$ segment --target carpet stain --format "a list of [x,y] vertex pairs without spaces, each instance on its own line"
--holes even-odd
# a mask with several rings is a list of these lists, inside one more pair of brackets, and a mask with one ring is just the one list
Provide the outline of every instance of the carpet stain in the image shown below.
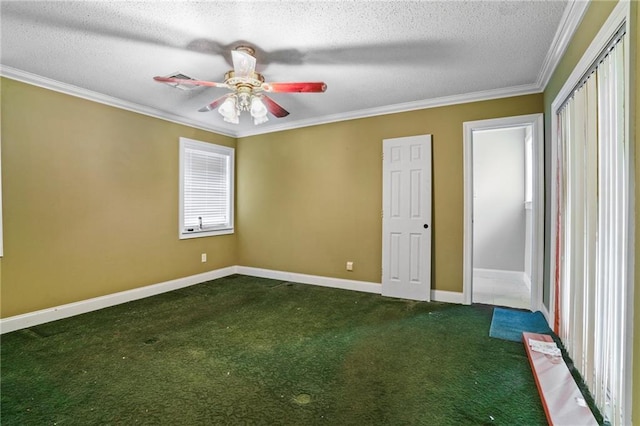
[[294,402],[300,405],[305,405],[310,403],[311,401],[311,397],[309,394],[303,393],[295,396],[293,399]]
[[205,351],[201,349],[191,349],[187,351],[191,356],[192,358],[197,359],[204,359],[206,356],[206,351]]
[[294,285],[294,283],[293,283],[285,281],[270,287],[268,288],[273,289],[275,289],[281,287],[293,287]]
[[20,331],[23,334],[32,338],[40,339],[41,338],[46,337],[39,334],[37,333],[31,329],[24,329]]
[[53,336],[60,333],[64,330],[59,330],[54,327],[56,326],[50,327],[45,326],[30,327],[32,328],[21,330],[32,337],[45,338]]

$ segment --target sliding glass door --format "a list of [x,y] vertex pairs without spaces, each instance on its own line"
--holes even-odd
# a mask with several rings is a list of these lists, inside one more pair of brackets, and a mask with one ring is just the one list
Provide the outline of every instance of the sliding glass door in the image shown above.
[[627,42],[626,28],[621,25],[556,110],[555,191],[555,288],[554,325],[569,354],[585,380],[605,418],[612,424],[625,424],[630,416],[631,407],[626,400],[629,376],[625,371],[631,337],[628,333],[630,285],[630,249],[633,242],[631,223],[633,219],[630,199],[632,178],[631,171],[632,160],[627,121]]

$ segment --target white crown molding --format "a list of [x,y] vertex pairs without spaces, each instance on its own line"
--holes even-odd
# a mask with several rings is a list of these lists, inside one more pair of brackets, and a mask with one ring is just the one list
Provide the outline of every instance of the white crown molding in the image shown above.
[[542,91],[545,89],[553,73],[558,65],[568,46],[574,34],[582,20],[589,6],[589,0],[570,0],[565,9],[559,25],[549,50],[541,68],[539,75],[536,82],[536,86]]
[[238,138],[270,133],[324,124],[430,108],[530,94],[542,92],[537,85],[531,84],[442,97],[398,104],[329,115],[311,119],[294,121],[272,126],[257,128],[253,130],[232,132],[225,128],[213,126],[204,126],[200,123],[175,115],[99,93],[37,75],[7,66],[0,65],[0,75],[5,77],[62,93],[134,112],[195,128],[231,137]]
[[289,130],[306,127],[337,122],[371,117],[445,106],[503,98],[538,93],[542,91],[536,84],[528,84],[518,86],[461,94],[378,107],[343,113],[329,115],[311,119],[295,121],[267,127],[253,131],[244,132],[240,131],[237,136],[238,138]]
[[223,128],[214,126],[204,126],[200,123],[156,109],[144,106],[99,93],[44,77],[8,66],[0,65],[0,76],[8,78],[58,92],[92,101],[114,107],[126,110],[175,123],[235,138],[238,135]]

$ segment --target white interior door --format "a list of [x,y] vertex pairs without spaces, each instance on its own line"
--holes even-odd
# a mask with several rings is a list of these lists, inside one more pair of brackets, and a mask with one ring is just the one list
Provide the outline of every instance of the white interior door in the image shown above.
[[383,140],[383,233],[382,272],[382,295],[401,298],[425,301],[430,301],[431,279],[431,213],[432,185],[431,170],[432,166],[431,135],[416,136]]

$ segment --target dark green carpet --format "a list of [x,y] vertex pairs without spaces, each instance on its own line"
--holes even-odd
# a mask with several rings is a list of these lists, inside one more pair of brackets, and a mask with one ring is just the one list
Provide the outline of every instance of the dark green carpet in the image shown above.
[[545,417],[522,344],[489,338],[492,308],[480,305],[468,306],[405,301],[368,294],[240,276],[233,276],[165,294],[4,335],[1,344],[1,425],[92,425],[96,424],[239,425],[458,425],[471,424],[522,425],[545,425]]

